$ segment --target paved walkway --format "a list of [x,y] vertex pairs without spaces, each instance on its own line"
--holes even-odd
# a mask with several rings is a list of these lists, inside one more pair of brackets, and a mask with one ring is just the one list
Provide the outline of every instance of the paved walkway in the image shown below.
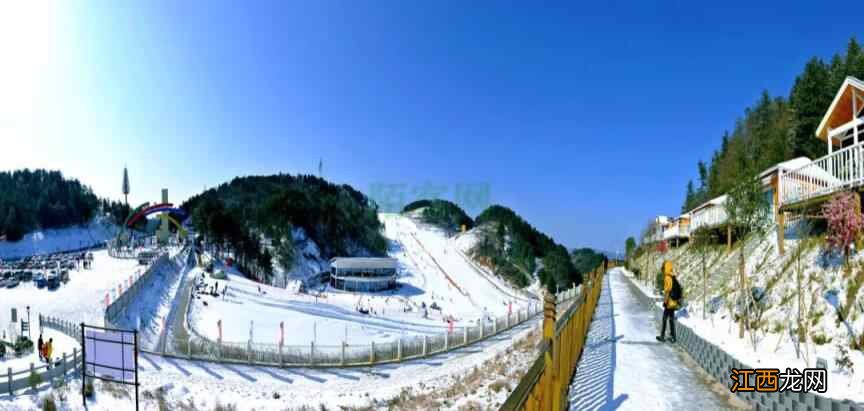
[[634,293],[638,292],[616,269],[605,276],[601,296],[592,322],[584,351],[570,388],[569,398],[571,410],[602,410],[625,409],[651,410],[660,409],[728,409],[735,407],[728,402],[729,395],[721,388],[678,347],[669,343],[660,343],[655,340],[658,330],[649,308],[642,305]]

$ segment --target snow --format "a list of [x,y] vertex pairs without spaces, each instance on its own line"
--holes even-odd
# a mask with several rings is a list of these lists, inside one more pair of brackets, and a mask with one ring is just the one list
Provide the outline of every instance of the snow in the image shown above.
[[[171,332],[184,282],[204,279],[205,287],[219,283],[219,290],[228,289],[224,298],[202,294],[191,301],[189,322],[194,332],[215,340],[217,336],[216,320],[223,320],[223,341],[248,341],[250,323],[254,322],[253,341],[276,344],[280,321],[285,323],[285,343],[307,345],[313,340],[337,344],[346,338],[353,344],[393,339],[401,335],[443,333],[448,327],[445,318],[453,318],[455,327],[472,324],[485,315],[504,315],[511,303],[514,310],[537,302],[465,256],[477,240],[471,231],[454,237],[400,215],[382,215],[391,245],[388,254],[398,260],[400,289],[381,293],[351,293],[328,288],[300,294],[297,290],[260,285],[216,260],[215,269],[227,272],[228,280],[214,280],[195,267],[185,266],[180,258],[160,268],[155,281],[142,289],[117,325],[130,328],[137,326],[140,318],[142,347],[153,349]],[[190,401],[202,409],[212,409],[217,403],[237,405],[239,409],[282,409],[285,404],[388,408],[387,403],[406,397],[441,398],[485,367],[513,350],[514,343],[537,331],[539,320],[532,320],[503,333],[455,351],[403,363],[344,369],[269,368],[192,361],[141,354],[141,390],[148,395],[142,409],[156,408],[154,397],[163,396],[166,402],[175,406]],[[69,283],[52,292],[25,283],[14,289],[0,289],[1,312],[30,305],[34,316],[39,313],[77,322],[102,325],[106,292],[113,300],[118,285],[144,268],[134,260],[110,258],[105,250],[94,252],[93,269],[71,271]],[[473,382],[471,394],[437,403],[436,409],[456,409],[479,401],[497,405],[507,396],[507,389],[491,387],[501,379],[491,374]],[[20,392],[14,398],[0,399],[0,409],[38,409],[39,397],[49,393],[57,398],[66,397],[60,409],[81,409],[77,394],[81,380],[72,380],[68,389],[44,390],[36,396]],[[130,402],[122,391],[117,396],[101,391],[88,409],[128,409]],[[527,345],[506,363],[522,370],[534,359],[533,345]],[[54,338],[58,351],[72,350],[75,340],[46,329],[45,336]],[[32,357],[3,363],[27,368]],[[420,304],[431,305],[434,301],[442,310],[429,310],[425,318]],[[363,315],[355,309],[360,306],[371,309],[373,315]]]
[[[214,270],[226,272],[228,280],[204,279],[207,289],[218,284],[218,290],[227,287],[227,294],[219,297],[202,294],[191,302],[189,321],[194,332],[214,341],[219,337],[218,321],[222,321],[222,337],[224,342],[247,342],[251,335],[255,343],[277,344],[279,340],[279,323],[285,323],[285,345],[308,345],[313,341],[320,345],[339,345],[344,340],[352,344],[391,341],[401,336],[441,334],[449,327],[445,319],[454,319],[454,327],[473,325],[483,316],[505,316],[509,309],[515,310],[536,303],[472,261],[463,250],[474,245],[470,237],[448,237],[443,231],[417,223],[409,217],[395,214],[380,214],[390,244],[389,256],[397,259],[400,289],[377,293],[363,293],[345,292],[327,287],[302,294],[296,290],[263,285],[246,278],[235,270],[218,262]],[[373,314],[368,315],[358,312],[357,307],[370,308]],[[434,303],[441,307],[441,311],[421,308],[424,303],[428,308]]]
[[103,219],[97,218],[87,225],[55,229],[35,231],[27,234],[20,240],[16,242],[0,241],[0,259],[16,259],[34,255],[50,254],[60,252],[78,250],[95,246],[102,244],[116,234],[116,228]]
[[[428,358],[397,364],[339,369],[279,368],[257,367],[189,361],[144,354],[140,355],[140,375],[142,399],[141,409],[156,409],[158,404],[151,398],[161,394],[170,408],[191,402],[199,409],[212,409],[216,404],[235,405],[240,410],[283,410],[288,404],[305,405],[315,410],[322,406],[329,408],[370,406],[376,409],[387,409],[389,401],[406,393],[421,395],[446,389],[454,382],[456,377],[467,374],[487,361],[508,352],[514,343],[539,327],[539,319],[525,323],[497,336],[468,347]],[[132,403],[129,397],[115,396],[103,390],[97,382],[97,400],[88,404],[88,410],[112,411],[131,408]],[[10,400],[8,396],[0,396],[0,410],[25,410],[40,409],[36,402],[49,391],[43,390],[38,397],[25,391]],[[61,404],[60,410],[83,410],[80,399],[80,381],[70,382],[68,390],[53,392],[55,398],[65,391],[67,400]],[[456,409],[456,403],[440,406],[443,410]],[[280,399],[273,399],[273,393],[279,393]]]
[[[76,340],[64,334],[49,328],[44,328],[42,333],[43,341],[47,343],[52,338],[53,351],[52,356],[55,359],[67,354],[71,355],[76,347],[80,353],[80,346]],[[33,353],[19,358],[8,358],[0,362],[0,370],[5,374],[10,367],[14,371],[24,370],[28,369],[31,363],[37,367],[42,364],[35,349]],[[34,343],[39,339],[39,322],[38,318],[33,318],[34,326],[31,332]]]
[[40,289],[32,282],[21,283],[18,287],[10,289],[0,289],[0,323],[7,322],[10,307],[17,307],[19,313],[25,312],[25,307],[30,306],[33,318],[39,313],[74,322],[85,322],[89,324],[102,326],[104,322],[104,301],[107,293],[112,301],[116,296],[118,285],[123,284],[125,289],[129,276],[143,270],[143,266],[138,265],[137,260],[111,258],[106,249],[92,252],[94,258],[92,269],[70,269],[70,280],[55,290]]
[[[853,366],[853,371],[842,370],[837,364],[839,344],[849,344],[851,331],[860,335],[864,327],[864,316],[858,303],[851,308],[846,322],[839,322],[835,305],[846,303],[848,289],[854,275],[858,275],[864,256],[853,256],[845,270],[842,258],[825,252],[819,237],[808,238],[790,235],[786,241],[786,253],[780,257],[776,245],[776,231],[772,229],[760,238],[753,238],[747,243],[745,255],[749,286],[766,289],[767,308],[762,316],[765,326],[755,336],[748,331],[743,339],[738,337],[738,323],[731,318],[728,300],[737,295],[738,273],[738,252],[725,253],[725,247],[708,250],[706,257],[706,270],[709,274],[707,284],[708,300],[725,296],[718,305],[719,310],[702,314],[702,289],[701,256],[688,246],[670,250],[665,257],[655,256],[654,266],[658,267],[663,258],[672,259],[679,279],[685,288],[686,310],[681,310],[680,322],[687,325],[703,338],[712,342],[744,364],[754,367],[786,369],[794,367],[799,369],[815,367],[817,359],[826,360],[828,371],[828,391],[821,396],[864,402],[864,378],[859,371],[864,368],[864,352],[848,348],[848,354]],[[804,305],[801,317],[810,323],[808,343],[800,343],[800,353],[796,352],[797,342],[792,338],[799,310],[797,297],[799,289],[796,276],[798,262],[794,257],[799,247]],[[821,335],[831,341],[824,344],[815,344],[812,335]],[[654,293],[653,288],[640,282],[640,288],[650,295]],[[645,256],[635,264],[645,271],[653,268],[645,268]]]
[[178,256],[166,263],[156,267],[151,280],[140,289],[138,295],[127,307],[122,317],[115,320],[115,326],[126,329],[139,329],[139,344],[143,349],[156,350],[159,341],[170,328],[172,308],[176,307],[179,289],[182,282],[193,268],[185,265],[186,261],[178,261],[184,256]]
[[730,396],[720,395],[711,388],[710,379],[678,346],[656,341],[657,329],[651,312],[648,307],[642,306],[625,278],[622,269],[611,269],[604,278],[601,296],[595,311],[584,350],[575,374],[569,395],[572,410],[603,409],[641,410],[650,409],[725,409],[743,405],[730,403]]

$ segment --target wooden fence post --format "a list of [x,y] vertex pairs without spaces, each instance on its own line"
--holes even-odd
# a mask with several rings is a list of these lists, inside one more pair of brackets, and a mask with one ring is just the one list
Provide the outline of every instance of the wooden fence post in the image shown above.
[[374,341],[371,342],[370,359],[370,364],[374,364],[375,362],[375,345]]
[[544,355],[544,374],[548,373],[548,377],[543,379],[545,386],[541,387],[543,395],[543,404],[542,409],[547,410],[559,410],[561,407],[553,408],[560,400],[553,402],[556,396],[555,388],[557,384],[555,372],[556,364],[555,346],[554,341],[556,305],[554,296],[548,292],[544,292],[544,299],[543,338],[550,348]]
[[424,358],[427,354],[427,337],[424,333],[423,338],[422,353]]
[[12,370],[10,366],[8,369],[8,389],[10,396],[14,396],[13,388],[12,383]]

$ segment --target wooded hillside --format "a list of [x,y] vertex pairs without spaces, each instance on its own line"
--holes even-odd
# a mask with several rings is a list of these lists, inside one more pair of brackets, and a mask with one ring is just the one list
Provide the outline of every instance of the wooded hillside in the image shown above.
[[720,145],[707,163],[701,160],[697,163],[698,181],[688,181],[681,212],[686,212],[710,199],[726,193],[742,178],[754,175],[780,162],[804,155],[812,160],[828,154],[826,144],[814,136],[815,130],[844,79],[850,75],[864,80],[864,53],[855,38],[849,41],[845,54],[835,54],[828,63],[817,57],[813,57],[806,63],[787,96],[772,96],[765,90],[754,106],[747,108],[731,129],[722,135]]

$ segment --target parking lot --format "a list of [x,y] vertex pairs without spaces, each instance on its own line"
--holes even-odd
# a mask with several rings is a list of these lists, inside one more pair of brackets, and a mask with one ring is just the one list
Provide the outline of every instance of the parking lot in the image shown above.
[[0,288],[15,288],[24,283],[33,282],[37,289],[56,289],[69,281],[71,271],[92,269],[93,256],[92,252],[70,252],[28,257],[17,261],[0,261]]

